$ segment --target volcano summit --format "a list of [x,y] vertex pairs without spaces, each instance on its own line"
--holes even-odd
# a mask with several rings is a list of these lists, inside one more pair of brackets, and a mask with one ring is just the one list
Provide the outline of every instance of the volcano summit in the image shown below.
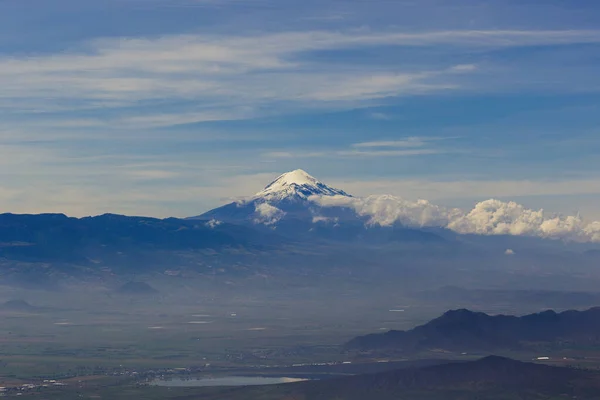
[[230,203],[193,218],[215,220],[233,223],[246,223],[264,225],[272,227],[281,225],[282,221],[293,222],[296,228],[298,223],[311,224],[322,221],[337,221],[344,214],[355,219],[357,214],[349,209],[337,210],[321,207],[312,199],[328,197],[352,200],[352,196],[344,191],[327,185],[318,180],[303,170],[299,169],[283,174],[249,199],[242,201]]

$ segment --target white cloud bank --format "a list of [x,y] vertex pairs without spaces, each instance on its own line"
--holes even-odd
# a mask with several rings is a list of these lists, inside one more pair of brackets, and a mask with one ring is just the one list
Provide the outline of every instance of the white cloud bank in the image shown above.
[[579,216],[546,215],[543,210],[532,210],[514,202],[506,202],[492,199],[477,203],[473,209],[467,212],[455,208],[451,209],[435,205],[425,200],[420,200],[415,202],[389,195],[382,195],[363,198],[353,198],[340,196],[326,197],[312,197],[311,200],[324,207],[342,206],[353,209],[359,216],[367,218],[367,225],[391,226],[398,223],[409,227],[444,227],[462,234],[499,235],[514,235],[588,242],[600,242],[600,221],[586,222]]

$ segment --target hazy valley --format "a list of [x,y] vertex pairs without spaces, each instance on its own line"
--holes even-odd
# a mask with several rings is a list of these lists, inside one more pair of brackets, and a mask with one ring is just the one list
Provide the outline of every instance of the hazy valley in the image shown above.
[[[134,396],[135,392],[165,396],[164,389],[143,386],[160,377],[250,376],[325,379],[322,383],[289,384],[289,389],[237,389],[226,398],[284,399],[295,393],[308,399],[330,399],[328,378],[442,363],[446,360],[471,361],[493,353],[530,361],[543,356],[545,361],[564,366],[600,366],[600,353],[596,351],[597,322],[580,322],[569,335],[562,325],[556,327],[554,336],[521,338],[537,344],[521,347],[518,333],[532,330],[513,323],[499,328],[495,314],[521,315],[546,310],[587,309],[600,304],[597,244],[510,235],[462,234],[440,226],[418,227],[399,223],[374,225],[348,207],[318,208],[311,196],[351,196],[297,172],[283,177],[246,202],[231,204],[200,217],[185,219],[159,219],[110,215],[77,219],[59,215],[0,215],[0,295],[2,386],[13,388],[32,382],[38,390],[10,389],[11,394],[32,395],[40,390],[53,398],[67,398],[81,391],[103,397]],[[170,388],[175,398],[221,397],[220,389]],[[372,384],[349,379],[364,388],[343,399],[361,398]],[[54,379],[67,385],[41,389],[43,380]],[[426,383],[428,390],[448,390],[445,383]],[[325,213],[334,220],[315,219],[315,213]],[[399,388],[379,393],[384,400]],[[277,221],[258,219],[266,213]],[[491,335],[500,329],[506,336]],[[402,390],[421,390],[417,385]],[[445,312],[465,308],[473,311]],[[439,327],[448,326],[447,336]]]

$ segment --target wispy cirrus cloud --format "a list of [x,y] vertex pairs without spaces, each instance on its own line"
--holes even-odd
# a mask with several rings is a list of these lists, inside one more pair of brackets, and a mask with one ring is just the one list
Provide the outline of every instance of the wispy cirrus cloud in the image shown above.
[[335,154],[345,157],[392,157],[415,156],[430,155],[446,153],[450,152],[450,150],[446,149],[422,148],[424,149],[415,149],[393,150],[362,150],[340,151]]
[[388,121],[392,120],[394,117],[391,115],[386,113],[380,112],[371,112],[367,114],[367,117],[373,119],[373,120]]
[[457,149],[452,147],[435,145],[435,143],[442,140],[457,139],[455,138],[427,137],[409,137],[399,140],[387,140],[363,142],[355,143],[346,148],[326,151],[303,151],[299,152],[287,151],[272,151],[263,153],[262,156],[266,158],[300,158],[343,157],[396,157],[430,155],[449,153],[465,152],[465,149]]
[[448,150],[438,149],[406,149],[402,150],[347,150],[325,151],[290,152],[278,151],[262,153],[262,157],[268,159],[289,159],[294,158],[298,159],[338,157],[342,158],[361,157],[393,157],[414,156],[440,154],[448,152]]
[[424,137],[410,137],[400,140],[391,140],[375,141],[355,143],[351,147],[358,148],[404,148],[423,147],[429,142],[437,140],[440,140],[440,138]]
[[[126,114],[106,119],[118,124],[121,119],[135,121],[137,117],[127,114],[132,106],[143,109],[158,103],[173,102],[202,102],[213,109],[212,114],[230,120],[230,110],[255,104],[271,104],[275,102],[289,102],[308,107],[316,104],[333,103],[338,106],[356,106],[356,102],[395,96],[430,93],[458,89],[461,85],[452,76],[477,72],[477,65],[471,64],[438,66],[417,70],[404,70],[395,65],[342,66],[313,60],[308,54],[318,51],[366,48],[374,46],[413,47],[448,45],[462,47],[493,48],[583,43],[600,43],[600,30],[535,31],[503,30],[446,31],[413,33],[359,31],[338,32],[317,31],[299,32],[284,32],[251,36],[195,35],[170,35],[151,38],[109,38],[90,41],[80,48],[55,54],[0,57],[1,108],[21,112],[51,112],[58,106],[74,109],[117,109]],[[207,118],[189,118],[190,111],[183,105],[180,118],[159,118],[158,125],[197,122]]]

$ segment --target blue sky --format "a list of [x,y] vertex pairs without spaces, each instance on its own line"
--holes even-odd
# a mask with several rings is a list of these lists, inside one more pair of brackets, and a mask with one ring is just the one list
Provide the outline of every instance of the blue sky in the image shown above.
[[352,1],[226,0],[0,0],[0,210],[8,212],[62,212],[77,216],[111,212],[160,216],[193,216],[233,198],[255,193],[279,173],[301,167],[320,179],[354,194],[388,193],[412,199],[424,198],[451,206],[470,207],[474,202],[489,198],[514,199],[530,207],[565,213],[582,212],[585,217],[600,219],[600,6],[594,1],[356,0]]

